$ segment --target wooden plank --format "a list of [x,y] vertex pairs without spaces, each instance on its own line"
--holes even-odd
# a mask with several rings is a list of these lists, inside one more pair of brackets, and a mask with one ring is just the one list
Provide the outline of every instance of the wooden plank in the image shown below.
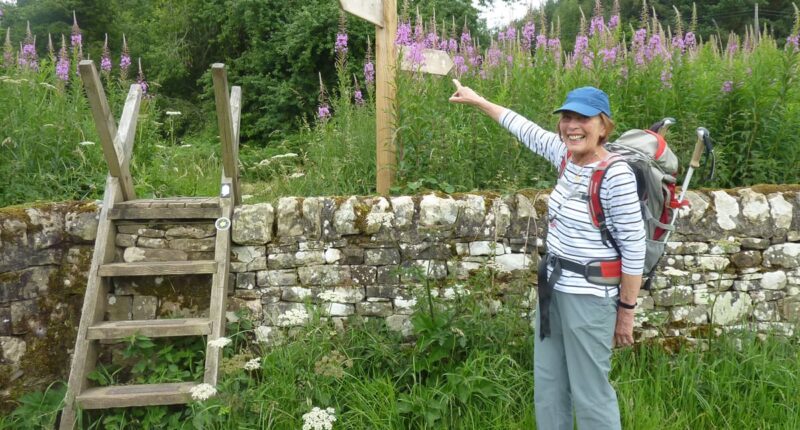
[[340,0],[340,4],[343,10],[368,21],[379,27],[384,27],[383,3],[379,0]]
[[231,185],[234,197],[240,195],[238,179],[238,162],[236,158],[236,151],[235,147],[237,143],[234,139],[234,131],[232,123],[230,100],[227,78],[224,64],[218,63],[212,64],[212,75],[220,137],[222,145],[223,175],[232,179]]
[[130,208],[125,207],[121,208],[115,208],[109,212],[110,219],[118,220],[147,219],[215,219],[220,216],[220,207],[214,207],[168,208]]
[[100,277],[98,272],[101,266],[114,260],[116,229],[108,218],[108,213],[113,207],[115,203],[121,200],[121,189],[119,179],[109,175],[106,181],[103,203],[100,213],[97,233],[92,261],[87,277],[87,284],[81,316],[74,349],[60,426],[62,430],[73,429],[76,422],[75,398],[82,392],[88,384],[87,376],[95,367],[97,356],[96,343],[89,340],[87,336],[88,327],[93,325],[102,320],[108,291],[108,280]]
[[397,13],[396,0],[383,0],[383,18],[384,28],[376,27],[376,171],[377,193],[387,195],[394,180],[396,169],[396,149],[394,139],[395,112],[394,108],[396,91],[395,79],[396,69],[396,54],[395,41],[397,25]]
[[138,385],[100,387],[88,389],[77,398],[79,406],[84,409],[102,409],[120,407],[129,407],[159,405],[185,404],[191,401],[190,390],[199,384],[195,382],[181,382],[179,383],[169,383]]
[[239,134],[240,126],[241,108],[242,92],[240,86],[233,86],[231,91],[230,104],[233,131],[232,129],[233,138],[238,153]]
[[127,97],[120,120],[114,143],[115,148],[121,148],[119,154],[120,176],[120,180],[123,185],[123,190],[130,189],[130,194],[125,194],[125,200],[131,200],[136,198],[135,191],[130,170],[130,164],[136,131],[141,99],[143,94],[140,84],[132,84]]
[[101,265],[98,274],[103,277],[120,276],[147,276],[170,275],[193,274],[214,274],[217,267],[217,262],[209,260],[198,260],[196,261],[146,262],[124,263],[114,263]]
[[[208,339],[213,340],[225,335],[225,315],[230,266],[231,229],[216,232],[215,253],[216,271],[212,278],[211,299],[209,310],[209,317],[212,321],[212,332]],[[206,359],[204,377],[204,382],[216,386],[221,358],[221,349],[208,346],[206,352]],[[231,219],[233,211],[232,198],[221,198],[222,215]],[[222,178],[222,185],[230,184],[232,178]]]
[[130,200],[136,197],[131,183],[124,179],[130,177],[130,172],[123,172],[119,162],[120,156],[124,151],[122,147],[116,147],[120,144],[115,140],[117,133],[116,124],[110,109],[94,63],[90,60],[84,60],[79,63],[80,74],[85,87],[91,110],[110,175],[121,180],[120,186],[122,193],[122,200]]
[[211,320],[204,318],[188,318],[182,319],[140,320],[118,321],[105,321],[94,325],[87,330],[87,339],[119,339],[135,335],[140,335],[150,337],[170,337],[207,335],[211,333]]

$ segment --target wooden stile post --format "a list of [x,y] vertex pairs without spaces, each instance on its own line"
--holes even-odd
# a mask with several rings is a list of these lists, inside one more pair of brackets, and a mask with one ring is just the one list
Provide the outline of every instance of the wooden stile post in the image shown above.
[[396,158],[396,146],[394,140],[395,102],[396,90],[395,79],[397,55],[395,45],[397,22],[396,0],[383,0],[383,27],[376,27],[376,157],[377,193],[383,195],[387,195],[394,180],[397,165]]

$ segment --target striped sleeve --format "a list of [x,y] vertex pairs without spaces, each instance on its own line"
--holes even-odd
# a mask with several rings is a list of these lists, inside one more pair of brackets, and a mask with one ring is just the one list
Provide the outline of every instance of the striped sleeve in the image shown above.
[[545,158],[558,169],[566,153],[566,147],[558,134],[546,130],[535,123],[508,109],[506,109],[501,115],[499,120],[500,124],[510,132],[516,136],[519,141],[532,151]]
[[643,273],[646,247],[646,236],[639,198],[637,194],[636,179],[630,166],[622,161],[610,166],[601,185],[600,194],[601,202],[611,234],[620,248],[623,274],[639,275]]

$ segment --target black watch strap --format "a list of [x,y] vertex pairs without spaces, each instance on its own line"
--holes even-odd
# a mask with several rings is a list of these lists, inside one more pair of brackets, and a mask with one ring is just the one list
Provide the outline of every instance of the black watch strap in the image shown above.
[[621,300],[618,300],[618,307],[621,307],[625,309],[635,309],[637,303],[631,304],[626,303]]

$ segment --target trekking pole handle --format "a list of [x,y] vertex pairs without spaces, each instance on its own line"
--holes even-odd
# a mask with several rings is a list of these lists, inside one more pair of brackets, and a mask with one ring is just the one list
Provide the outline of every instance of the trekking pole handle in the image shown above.
[[701,158],[703,154],[705,147],[705,141],[708,137],[709,132],[706,128],[702,127],[698,127],[696,131],[698,138],[695,145],[694,150],[690,163],[690,167],[695,169],[699,168]]

